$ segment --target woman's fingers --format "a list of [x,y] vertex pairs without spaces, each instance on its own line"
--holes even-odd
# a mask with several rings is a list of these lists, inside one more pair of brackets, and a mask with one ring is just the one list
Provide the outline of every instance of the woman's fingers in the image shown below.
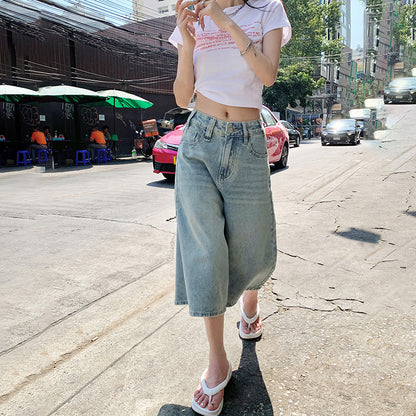
[[187,1],[182,0],[178,0],[175,7],[175,11],[178,13],[180,13],[185,9],[186,9],[191,6],[196,4],[198,0],[185,0]]
[[198,17],[193,12],[189,10],[186,10],[183,12],[178,16],[177,23],[178,26],[185,26],[192,22],[194,22],[198,21]]

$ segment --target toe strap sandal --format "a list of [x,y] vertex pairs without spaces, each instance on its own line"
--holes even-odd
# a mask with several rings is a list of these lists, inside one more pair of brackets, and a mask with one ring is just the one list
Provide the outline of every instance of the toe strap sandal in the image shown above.
[[239,330],[239,334],[242,339],[251,339],[251,340],[260,338],[263,332],[263,327],[261,326],[259,330],[255,332],[254,333],[251,329],[251,325],[255,322],[256,322],[259,316],[260,310],[258,302],[257,305],[257,310],[254,316],[250,318],[248,317],[244,311],[244,306],[242,298],[240,298],[239,303],[242,318],[247,324],[250,332],[248,333],[243,332],[242,326],[240,322]]
[[208,416],[218,416],[221,412],[223,407],[224,397],[221,401],[217,409],[213,410],[208,410],[208,406],[211,402],[212,396],[218,393],[225,388],[229,381],[231,377],[232,373],[232,367],[230,362],[228,360],[228,366],[229,364],[227,375],[225,379],[221,383],[216,386],[212,388],[208,388],[208,387],[204,378],[207,370],[204,371],[201,377],[201,384],[204,394],[208,395],[209,399],[208,403],[206,407],[202,407],[196,402],[194,397],[191,408],[197,413],[201,415]]

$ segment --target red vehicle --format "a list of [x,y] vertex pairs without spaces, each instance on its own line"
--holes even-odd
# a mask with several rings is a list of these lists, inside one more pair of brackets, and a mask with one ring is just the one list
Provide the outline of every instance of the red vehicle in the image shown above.
[[[286,129],[267,107],[263,106],[261,113],[261,117],[265,128],[267,140],[267,147],[269,164],[273,164],[279,168],[285,168],[288,160],[289,146],[289,135]],[[155,144],[153,150],[153,159],[154,173],[161,173],[165,178],[173,180],[175,172],[177,152],[182,136],[184,125],[178,127],[161,138]]]

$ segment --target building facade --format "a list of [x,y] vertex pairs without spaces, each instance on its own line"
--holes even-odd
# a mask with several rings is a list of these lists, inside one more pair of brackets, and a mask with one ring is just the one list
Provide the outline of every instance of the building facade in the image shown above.
[[175,15],[175,10],[176,0],[132,0],[133,17],[135,21],[142,21],[166,16],[170,16]]
[[[351,0],[345,0],[340,7],[341,17],[337,31],[332,36],[336,39],[341,39],[342,45],[342,50],[341,61],[337,64],[328,59],[323,55],[321,61],[320,74],[325,80],[325,85],[312,99],[316,104],[320,105],[322,113],[329,116],[335,113],[341,113],[347,111],[349,103],[349,96],[352,89],[351,82],[351,77],[356,75],[356,68],[352,63],[351,36]],[[320,0],[320,4],[329,4],[332,0]],[[331,41],[331,35],[329,30],[327,30],[327,39]]]
[[393,26],[395,17],[397,14],[397,2],[392,0],[383,0],[383,10],[379,15],[370,8],[366,10],[365,15],[364,58],[364,78],[371,87],[371,92],[373,96],[380,95],[384,88],[385,83],[394,78],[394,59],[396,55],[393,38]]

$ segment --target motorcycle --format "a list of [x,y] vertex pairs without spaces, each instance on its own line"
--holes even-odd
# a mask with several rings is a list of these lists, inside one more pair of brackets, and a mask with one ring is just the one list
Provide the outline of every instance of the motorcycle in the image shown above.
[[147,120],[142,122],[142,129],[138,132],[137,130],[136,132],[138,135],[134,142],[134,147],[136,151],[136,154],[142,154],[146,158],[151,158],[153,149],[155,142],[159,139],[159,135],[157,127],[156,120],[152,119],[153,120]]
[[302,132],[302,139],[311,139],[313,137],[313,133],[311,128],[307,127],[305,127]]

